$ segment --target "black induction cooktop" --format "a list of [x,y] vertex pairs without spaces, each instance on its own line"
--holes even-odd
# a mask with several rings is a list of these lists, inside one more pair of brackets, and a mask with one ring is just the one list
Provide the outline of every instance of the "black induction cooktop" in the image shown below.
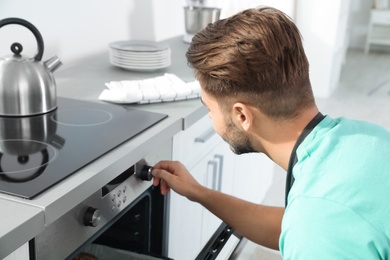
[[132,138],[164,119],[168,115],[140,110],[124,106],[77,100],[59,97],[58,102],[58,108],[50,113],[36,116],[24,117],[0,117],[0,192],[25,198],[31,199],[75,172],[119,145]]

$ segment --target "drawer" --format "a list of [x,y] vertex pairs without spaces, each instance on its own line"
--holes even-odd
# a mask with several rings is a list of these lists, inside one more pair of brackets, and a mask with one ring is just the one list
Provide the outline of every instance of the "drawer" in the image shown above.
[[373,24],[377,24],[390,25],[390,11],[383,11],[375,10],[371,12],[371,21]]
[[186,167],[190,169],[198,162],[203,158],[216,146],[223,141],[221,137],[213,130],[210,118],[206,115],[201,119],[186,130],[181,132],[174,136],[173,141],[173,160],[177,160],[182,162]]

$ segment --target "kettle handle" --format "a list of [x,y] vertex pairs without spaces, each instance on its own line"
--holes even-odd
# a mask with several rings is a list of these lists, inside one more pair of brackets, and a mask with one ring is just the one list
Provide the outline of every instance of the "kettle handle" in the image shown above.
[[34,25],[27,21],[19,18],[8,18],[0,20],[0,28],[6,25],[11,24],[16,24],[21,25],[29,29],[34,35],[36,39],[38,47],[38,52],[35,56],[34,59],[37,61],[41,61],[43,55],[44,49],[44,44],[43,39],[40,33],[36,27]]

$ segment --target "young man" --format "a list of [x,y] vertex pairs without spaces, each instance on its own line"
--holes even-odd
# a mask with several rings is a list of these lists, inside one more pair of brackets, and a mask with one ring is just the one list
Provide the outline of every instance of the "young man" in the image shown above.
[[153,171],[154,185],[161,185],[162,193],[166,193],[171,189],[193,201],[201,204],[247,238],[261,245],[280,250],[284,259],[390,259],[390,140],[390,133],[382,128],[373,124],[341,118],[334,119],[320,114],[315,103],[309,78],[309,65],[303,48],[299,31],[292,21],[281,12],[272,8],[263,7],[244,11],[229,18],[210,25],[195,36],[187,53],[188,62],[194,69],[201,86],[201,98],[209,113],[214,129],[230,145],[232,150],[238,154],[253,152],[263,153],[287,171],[286,198],[286,208],[281,208],[254,204],[204,187],[197,183],[180,162],[160,161]]

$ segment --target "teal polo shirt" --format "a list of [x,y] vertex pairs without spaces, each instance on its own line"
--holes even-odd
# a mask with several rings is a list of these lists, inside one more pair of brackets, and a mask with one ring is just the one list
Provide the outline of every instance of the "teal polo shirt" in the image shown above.
[[390,259],[390,132],[379,126],[370,123],[342,118],[332,119],[327,115],[305,139],[297,149],[298,162],[293,169],[293,173],[295,180],[288,197],[288,204],[282,222],[282,230],[279,243],[281,253],[284,259],[327,259]]

